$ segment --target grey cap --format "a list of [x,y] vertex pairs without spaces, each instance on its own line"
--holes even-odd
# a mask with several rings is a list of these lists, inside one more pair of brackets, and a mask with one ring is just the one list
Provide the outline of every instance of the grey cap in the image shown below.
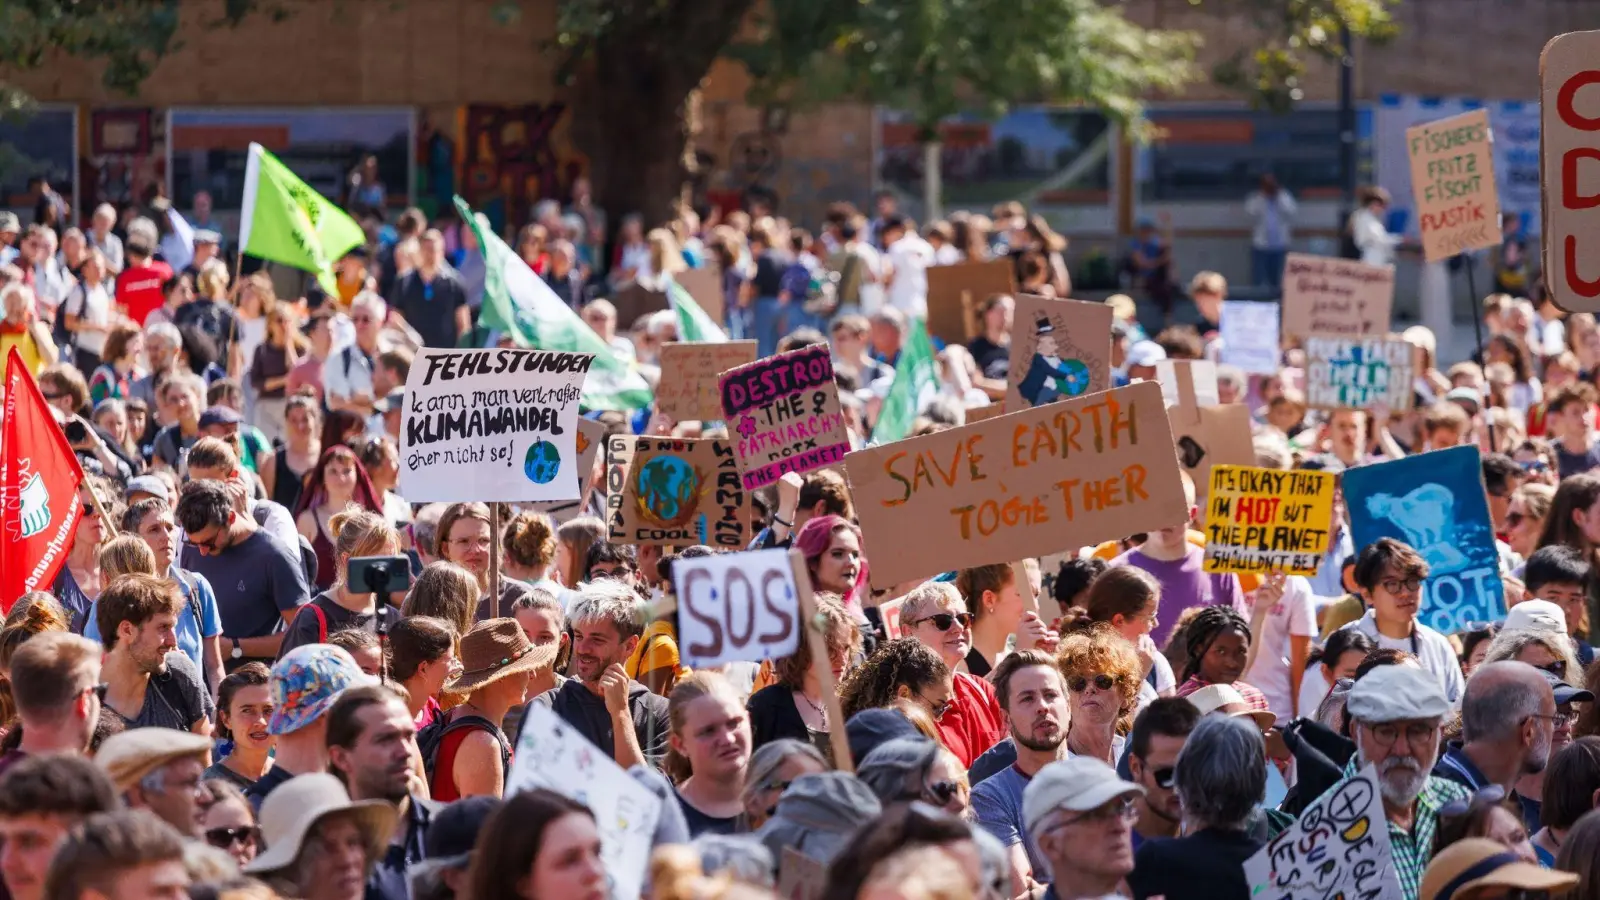
[[134,477],[128,481],[124,497],[136,493],[144,493],[151,494],[162,500],[169,500],[169,489],[167,484],[161,477],[150,475]]
[[793,781],[780,797],[774,816],[757,831],[757,835],[777,859],[781,856],[783,848],[789,847],[824,864],[830,863],[858,827],[881,814],[882,805],[871,789],[854,775],[837,771],[803,775]]
[[740,881],[770,888],[776,885],[774,875],[777,868],[773,853],[755,836],[747,834],[730,835],[707,833],[695,838],[690,844],[699,855],[703,872],[707,877],[727,872]]
[[1355,682],[1346,701],[1346,712],[1350,718],[1367,723],[1443,718],[1453,710],[1436,676],[1419,666],[1408,663],[1377,667]]
[[920,789],[920,782],[937,757],[938,745],[923,736],[908,738],[899,738],[888,741],[874,748],[857,766],[856,776],[874,792],[882,803],[887,804],[906,799],[915,799],[921,791],[909,792],[908,785],[916,784]]

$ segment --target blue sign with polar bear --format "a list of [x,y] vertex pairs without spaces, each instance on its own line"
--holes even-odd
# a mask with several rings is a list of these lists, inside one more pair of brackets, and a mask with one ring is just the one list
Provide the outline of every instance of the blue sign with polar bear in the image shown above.
[[1503,619],[1506,612],[1499,562],[1477,447],[1461,446],[1346,470],[1342,482],[1354,545],[1359,549],[1387,536],[1401,541],[1416,549],[1429,566],[1429,575],[1423,586],[1419,621],[1447,635],[1477,624]]

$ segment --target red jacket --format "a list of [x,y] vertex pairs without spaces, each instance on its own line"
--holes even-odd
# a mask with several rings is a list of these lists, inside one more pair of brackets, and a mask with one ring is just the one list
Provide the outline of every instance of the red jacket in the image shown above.
[[968,673],[955,673],[950,706],[937,723],[941,737],[948,748],[961,762],[963,767],[970,767],[975,760],[1005,736],[1005,721],[992,686],[986,681]]

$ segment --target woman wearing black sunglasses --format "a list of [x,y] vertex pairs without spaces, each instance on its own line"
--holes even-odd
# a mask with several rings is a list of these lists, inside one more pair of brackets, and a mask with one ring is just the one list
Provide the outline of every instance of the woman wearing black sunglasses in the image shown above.
[[259,848],[259,834],[252,809],[241,791],[231,783],[220,779],[209,779],[202,783],[210,798],[203,801],[201,823],[206,842],[211,846],[224,851],[234,858],[241,868],[255,858]]
[[1005,735],[1004,722],[994,690],[988,682],[969,673],[954,671],[965,660],[971,648],[970,629],[972,618],[961,595],[952,584],[940,582],[927,582],[913,589],[902,601],[901,633],[914,637],[939,657],[954,674],[948,703],[944,709],[935,708],[941,739],[955,754],[963,766],[969,766]]
[[1098,623],[1088,629],[1067,635],[1061,641],[1058,663],[1066,683],[1071,710],[1071,721],[1068,733],[1068,747],[1071,753],[1103,760],[1114,766],[1122,755],[1124,736],[1129,730],[1142,679],[1142,666],[1133,647],[1108,623]]

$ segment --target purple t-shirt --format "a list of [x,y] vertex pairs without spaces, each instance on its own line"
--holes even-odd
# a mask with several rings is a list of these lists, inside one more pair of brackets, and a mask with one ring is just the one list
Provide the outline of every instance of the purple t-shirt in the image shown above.
[[1157,647],[1163,647],[1184,610],[1197,606],[1223,604],[1239,609],[1243,608],[1243,596],[1237,577],[1232,573],[1206,574],[1202,569],[1204,550],[1191,544],[1184,559],[1172,561],[1157,560],[1146,555],[1136,548],[1114,559],[1110,565],[1133,565],[1153,575],[1162,588],[1158,608],[1158,623],[1151,636]]

